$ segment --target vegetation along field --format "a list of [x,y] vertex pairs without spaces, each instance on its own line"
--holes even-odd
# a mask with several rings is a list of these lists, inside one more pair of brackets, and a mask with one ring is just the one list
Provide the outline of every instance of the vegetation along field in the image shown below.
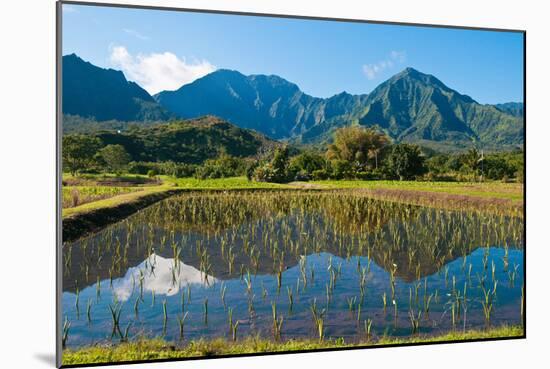
[[[68,365],[224,355],[499,338],[523,337],[525,316],[524,139],[523,103],[483,104],[448,87],[436,77],[408,67],[372,87],[370,94],[340,93],[328,98],[309,96],[296,85],[276,75],[245,75],[235,70],[215,69],[184,83],[155,90],[130,72],[145,64],[145,54],[135,58],[118,50],[124,58],[119,70],[102,68],[69,53],[63,57],[62,215],[63,223],[61,321],[63,364]],[[387,72],[405,62],[398,54],[383,68]],[[156,61],[168,56],[156,53]]]

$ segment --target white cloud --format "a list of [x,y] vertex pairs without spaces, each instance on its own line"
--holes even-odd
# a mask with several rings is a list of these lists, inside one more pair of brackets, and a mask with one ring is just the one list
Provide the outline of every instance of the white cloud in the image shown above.
[[137,38],[141,40],[150,40],[150,37],[142,34],[137,31],[132,29],[124,28],[123,31],[128,34]]
[[189,62],[184,58],[180,58],[171,52],[131,55],[124,46],[113,46],[111,49],[110,61],[113,66],[122,70],[128,79],[136,82],[151,94],[154,94],[164,90],[174,90],[214,71],[216,67],[206,60],[197,60]]
[[376,63],[368,64],[363,65],[363,71],[366,76],[369,80],[373,80],[382,72],[387,69],[393,68],[395,64],[400,64],[405,62],[406,58],[406,53],[403,51],[391,51],[387,58]]
[[[150,292],[154,291],[156,295],[162,295],[171,296],[175,295],[183,288],[189,285],[198,285],[206,287],[217,282],[217,279],[200,271],[193,266],[184,264],[181,260],[178,261],[177,268],[174,258],[164,258],[156,254],[152,254],[144,261],[135,267],[129,268],[124,277],[117,279],[113,281],[113,291],[119,301],[124,302],[128,300],[134,293],[139,293],[140,285],[140,278],[143,278],[141,284],[144,292]],[[154,273],[151,272],[151,265],[154,265]]]

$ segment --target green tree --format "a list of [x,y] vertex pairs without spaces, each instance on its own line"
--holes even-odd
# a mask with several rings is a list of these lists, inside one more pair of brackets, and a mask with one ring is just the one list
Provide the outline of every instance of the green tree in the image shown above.
[[389,140],[387,136],[382,133],[377,132],[374,128],[366,128],[361,126],[354,125],[336,129],[334,136],[334,142],[328,147],[327,154],[328,160],[341,160],[348,161],[354,168],[357,171],[365,170],[369,163],[369,159],[373,159],[375,168],[378,168],[378,156],[381,150],[388,144]]
[[255,168],[252,176],[255,180],[263,182],[272,182],[281,183],[289,181],[289,151],[287,147],[281,147],[276,149],[272,160],[261,165]]
[[395,177],[399,178],[399,180],[410,179],[414,178],[415,176],[422,175],[425,171],[424,161],[425,159],[419,147],[420,146],[409,144],[397,144],[392,147],[385,163],[388,171]]
[[470,148],[463,157],[463,161],[472,171],[476,171],[480,166],[480,164],[483,159],[483,158],[479,152],[476,148]]
[[202,166],[198,167],[195,173],[195,177],[199,179],[214,178],[222,178],[238,176],[246,174],[246,163],[245,159],[233,157],[223,152],[217,159],[209,159],[204,162]]
[[62,141],[62,151],[63,169],[69,171],[74,177],[80,171],[88,168],[93,164],[95,155],[101,146],[101,142],[98,138],[80,134],[76,134],[74,135],[64,135]]
[[127,166],[130,161],[130,156],[122,145],[107,145],[99,151],[100,156],[105,162],[109,170],[117,174],[118,174]]
[[289,152],[288,147],[284,146],[284,147],[276,149],[274,156],[272,160],[271,164],[273,171],[273,181],[279,183],[288,181],[289,156]]
[[477,175],[482,167],[484,159],[483,155],[475,148],[470,148],[466,153],[462,155],[461,160],[464,165],[469,169],[472,174],[474,180]]
[[304,173],[311,177],[313,172],[318,170],[322,170],[326,168],[326,161],[323,156],[313,152],[305,151],[296,156],[295,156],[290,159],[289,170],[291,176],[295,176],[298,173]]
[[353,178],[353,171],[350,162],[345,160],[334,160],[331,162],[332,172],[332,176],[336,179],[348,179]]

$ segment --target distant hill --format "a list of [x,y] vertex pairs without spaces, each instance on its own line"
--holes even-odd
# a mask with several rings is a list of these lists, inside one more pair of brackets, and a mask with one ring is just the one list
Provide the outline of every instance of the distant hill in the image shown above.
[[62,118],[62,128],[64,134],[78,133],[85,134],[96,133],[100,131],[107,131],[111,130],[118,131],[124,131],[137,126],[144,127],[165,123],[167,122],[162,120],[154,121],[123,121],[114,119],[102,121],[98,121],[93,118],[85,118],[78,115],[64,114]]
[[207,116],[196,119],[179,121],[148,126],[133,126],[122,132],[112,131],[106,131],[93,133],[106,145],[111,144],[118,144],[123,145],[134,161],[172,161],[184,163],[201,163],[207,159],[215,158],[224,153],[238,157],[260,157],[280,144],[256,132],[235,126],[216,117]]
[[142,88],[134,82],[127,81],[124,75],[121,71],[99,68],[73,54],[62,57],[62,71],[63,113],[94,119],[98,121],[115,120],[130,121],[165,120],[172,116],[164,109]]
[[493,105],[499,110],[505,113],[518,117],[523,117],[524,115],[524,104],[520,102],[507,102],[509,103],[497,104]]

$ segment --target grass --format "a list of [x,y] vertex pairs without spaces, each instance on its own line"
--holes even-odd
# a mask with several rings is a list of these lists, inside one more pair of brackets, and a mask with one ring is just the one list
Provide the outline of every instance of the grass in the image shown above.
[[484,183],[466,182],[430,182],[408,181],[388,181],[384,180],[376,181],[350,180],[327,180],[323,181],[312,181],[308,183],[330,188],[356,188],[379,189],[389,189],[417,191],[434,192],[492,198],[515,200],[523,200],[523,185],[519,183],[485,182]]
[[100,186],[64,186],[62,192],[62,208],[69,208],[117,196],[121,194],[143,190],[142,188],[130,187]]
[[182,346],[176,346],[160,339],[143,339],[132,342],[119,344],[115,346],[96,346],[77,349],[67,349],[63,351],[63,365],[73,365],[99,363],[184,358],[257,353],[314,350],[318,349],[378,346],[401,344],[458,341],[477,339],[487,339],[507,337],[522,337],[524,332],[522,326],[504,326],[487,330],[471,330],[464,332],[456,331],[434,336],[419,335],[408,338],[393,338],[385,337],[378,340],[370,340],[369,342],[347,343],[342,339],[318,341],[313,339],[305,340],[290,340],[281,342],[253,337],[234,342],[223,339],[192,341]]
[[62,217],[64,218],[74,216],[85,213],[88,213],[95,210],[105,208],[115,207],[119,205],[135,201],[142,197],[156,193],[159,193],[174,189],[174,187],[165,185],[158,185],[160,186],[143,187],[141,190],[129,192],[102,199],[97,201],[90,202],[74,207],[62,209]]
[[206,179],[202,180],[190,177],[191,178],[176,178],[165,176],[160,177],[165,183],[169,183],[183,189],[259,189],[284,188],[290,188],[291,186],[283,184],[250,181],[245,177],[237,177],[213,179]]
[[[159,176],[160,180],[159,184],[153,185],[140,185],[120,187],[106,186],[101,185],[101,181],[118,178],[113,175],[91,175],[89,174],[77,180],[85,186],[63,186],[63,207],[62,214],[63,218],[80,214],[87,213],[99,209],[113,207],[126,203],[133,202],[144,196],[175,189],[189,189],[202,190],[225,189],[229,190],[246,189],[261,189],[290,188],[290,186],[282,184],[248,181],[246,177],[239,177],[201,180],[194,178],[177,178],[166,176]],[[81,201],[75,206],[70,206],[72,193],[76,189],[84,195],[89,194],[86,201]],[[119,177],[122,181],[130,181],[134,179],[143,179],[143,176]],[[63,181],[76,181],[76,178],[69,175],[64,175]],[[91,195],[96,194],[95,198]]]

